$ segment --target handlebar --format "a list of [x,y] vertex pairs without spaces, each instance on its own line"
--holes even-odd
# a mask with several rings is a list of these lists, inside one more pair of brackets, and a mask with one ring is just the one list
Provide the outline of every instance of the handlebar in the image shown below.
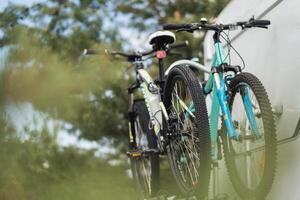
[[250,19],[248,23],[245,24],[245,28],[257,27],[260,28],[269,28],[266,26],[270,25],[271,22],[268,20],[256,20],[252,18],[253,19]]
[[130,54],[128,53],[120,52],[116,51],[112,51],[105,49],[105,53],[111,55],[117,55],[129,58],[130,57],[141,57],[149,55],[155,52],[153,51],[155,50],[152,50],[144,52],[139,52]]
[[[156,56],[154,55],[153,55],[144,59],[142,59],[142,57],[150,55],[157,51],[157,49],[152,49],[148,51],[142,52],[131,53],[127,53],[116,51],[111,51],[107,49],[105,49],[105,53],[109,55],[116,56],[121,56],[126,58],[128,62],[133,62],[137,60],[145,60]],[[172,49],[186,47],[189,45],[188,41],[183,41],[185,42],[180,42],[172,44],[167,45],[165,50],[167,53]],[[86,49],[85,48],[81,54],[81,56],[90,55],[100,54],[101,52],[98,50]]]
[[267,27],[271,22],[268,20],[256,20],[252,17],[249,21],[241,22],[237,22],[233,24],[209,24],[205,21],[199,22],[201,23],[180,24],[164,24],[163,27],[164,30],[176,30],[177,32],[182,31],[192,32],[196,30],[211,30],[215,31],[220,32],[224,30],[230,30],[234,29],[239,26],[243,29],[248,28],[254,27],[263,28],[269,28]]
[[164,30],[174,30],[183,29],[187,29],[191,28],[191,25],[193,24],[164,24],[162,25]]
[[146,51],[147,52],[142,52],[130,53],[132,54],[122,52],[114,51],[110,51],[106,49],[105,48],[105,53],[109,55],[116,56],[121,56],[127,58],[127,59],[129,62],[133,62],[137,60],[138,59],[142,59],[143,56],[146,56],[151,54],[154,53],[154,50]]
[[249,22],[252,23],[253,26],[266,26],[270,25],[271,22],[268,20],[254,20]]
[[[142,52],[138,52],[130,54],[122,52],[114,51],[110,51],[106,49],[105,52],[106,54],[114,56],[121,56],[127,58],[127,59],[129,62],[133,62],[137,60],[138,59],[142,60],[142,57],[150,55],[157,51],[157,49],[153,49],[148,51]],[[179,48],[187,47],[189,43],[187,42],[189,41],[183,41],[185,42],[180,42],[172,44],[167,45],[165,51],[168,52],[172,49]],[[149,57],[143,60],[154,57],[155,56],[151,56]]]

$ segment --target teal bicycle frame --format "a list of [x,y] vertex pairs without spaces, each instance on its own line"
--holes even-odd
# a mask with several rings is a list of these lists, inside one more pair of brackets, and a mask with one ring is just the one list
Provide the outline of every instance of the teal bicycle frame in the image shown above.
[[[220,111],[220,107],[222,114],[223,118],[228,134],[230,138],[238,140],[242,139],[240,135],[236,130],[233,124],[231,114],[228,103],[228,98],[226,85],[227,79],[224,75],[218,68],[224,64],[228,64],[227,60],[224,54],[224,50],[221,42],[215,42],[215,52],[213,56],[211,72],[210,72],[208,80],[203,89],[206,95],[212,93],[211,111],[209,116],[210,122],[210,130],[212,149],[212,160],[215,161],[217,160],[218,144],[217,146],[218,134],[218,123]],[[246,84],[242,96],[243,102],[248,120],[252,131],[257,137],[259,137],[259,133],[254,113],[252,109],[252,105],[249,94],[249,88]],[[193,113],[194,107],[193,103],[189,106],[189,110]],[[188,117],[189,111],[184,114]]]

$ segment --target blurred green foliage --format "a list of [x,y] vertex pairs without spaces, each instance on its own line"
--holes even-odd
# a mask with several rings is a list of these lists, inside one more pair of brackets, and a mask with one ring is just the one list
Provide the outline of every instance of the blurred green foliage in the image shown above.
[[[123,1],[83,0],[78,1],[62,0],[52,0],[34,4],[30,7],[11,4],[0,13],[1,22],[0,29],[4,33],[0,41],[0,45],[14,45],[5,73],[5,95],[15,101],[28,101],[33,103],[35,109],[46,112],[55,118],[61,119],[72,124],[74,128],[69,132],[80,131],[80,136],[92,140],[98,140],[105,136],[116,138],[123,142],[127,131],[127,126],[123,119],[127,109],[126,87],[128,83],[128,76],[124,75],[125,70],[124,63],[118,61],[112,62],[101,52],[99,56],[86,58],[79,62],[78,58],[82,50],[86,48],[100,49],[111,48],[121,49],[121,44],[125,44],[119,31],[122,26],[120,19],[129,17],[128,25],[131,30],[142,31],[148,28],[154,30],[150,26],[158,28],[160,24],[168,22],[190,22],[197,21],[204,16],[212,19],[229,0],[177,1],[158,1],[154,0],[142,1]],[[188,50],[182,50],[188,58],[200,55],[196,52],[201,51],[203,35],[199,38],[194,38],[188,33],[177,34],[179,40],[189,40],[190,46]],[[110,24],[106,28],[103,24]]]
[[[103,1],[81,1],[77,3],[70,1],[48,1],[35,4],[30,7],[11,5],[4,9],[0,16],[1,20],[0,27],[4,34],[0,43],[4,45],[13,45],[9,60],[5,72],[5,94],[11,100],[20,102],[27,101],[33,103],[35,109],[46,112],[55,118],[61,119],[74,125],[71,131],[79,130],[82,137],[93,140],[99,140],[104,135],[119,138],[124,137],[124,132],[127,128],[122,116],[126,111],[126,84],[121,84],[125,81],[121,62],[111,62],[104,54],[86,59],[79,63],[78,59],[81,51],[86,48],[102,49],[113,46],[120,49],[120,41],[116,37],[111,37],[111,30],[102,30],[102,23],[108,11]],[[108,93],[113,95],[107,96]]]
[[[123,165],[115,167],[109,165],[100,159],[93,156],[95,152],[91,151],[78,152],[78,149],[70,147],[61,151],[57,145],[50,146],[30,140],[22,142],[17,138],[12,137],[8,138],[2,135],[1,139],[0,152],[1,163],[0,168],[0,199],[7,200],[51,200],[58,199],[67,200],[72,199],[76,200],[87,199],[132,199],[136,198],[132,182],[126,175],[125,166]],[[112,173],[114,176],[112,179]]]
[[[0,12],[0,47],[10,46],[10,52],[5,69],[1,71],[0,88],[1,95],[0,136],[0,199],[74,199],[136,199],[132,183],[126,175],[124,162],[119,166],[112,167],[106,161],[94,156],[94,150],[83,151],[73,147],[63,148],[57,145],[57,129],[50,133],[46,126],[40,130],[31,130],[24,128],[29,136],[27,140],[22,140],[5,114],[5,104],[9,102],[30,102],[37,111],[45,113],[52,119],[57,119],[72,125],[67,131],[71,133],[80,133],[79,137],[94,141],[100,141],[103,137],[112,139],[118,148],[126,149],[127,122],[125,118],[128,102],[127,87],[133,78],[134,73],[129,65],[119,60],[111,60],[103,53],[105,48],[120,50],[132,45],[125,38],[121,30],[123,28],[143,34],[159,29],[162,23],[178,23],[199,21],[202,16],[210,19],[217,15],[229,0],[206,0],[196,1],[172,0],[162,1],[152,0],[112,1],[98,0],[48,0],[28,6],[10,4]],[[202,56],[202,50],[203,34],[195,38],[192,34],[186,33],[176,34],[177,41],[189,40],[191,46],[186,50],[181,50],[185,57],[189,58]],[[80,53],[84,48],[101,50],[99,55],[80,58]],[[172,181],[169,169],[163,169],[170,174],[165,180],[170,186]],[[152,74],[157,73],[157,68],[150,68]],[[165,63],[169,63],[176,58],[171,58]]]

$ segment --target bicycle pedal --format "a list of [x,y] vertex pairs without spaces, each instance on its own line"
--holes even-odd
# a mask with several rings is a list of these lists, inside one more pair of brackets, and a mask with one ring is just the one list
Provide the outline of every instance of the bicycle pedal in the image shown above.
[[129,151],[128,150],[127,155],[131,157],[136,157],[147,156],[152,153],[159,153],[159,150],[157,149],[145,149],[147,150],[139,151]]
[[142,153],[139,151],[130,151],[126,153],[128,155],[126,156],[133,157],[141,157]]

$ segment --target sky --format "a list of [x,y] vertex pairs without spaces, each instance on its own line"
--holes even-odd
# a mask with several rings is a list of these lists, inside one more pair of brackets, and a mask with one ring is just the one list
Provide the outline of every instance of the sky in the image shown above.
[[41,1],[42,0],[0,0],[0,9],[2,9],[7,6],[9,2],[17,4],[22,4],[31,5],[33,3]]
[[[116,153],[117,151],[113,146],[111,142],[105,138],[98,142],[94,141],[89,141],[82,138],[78,138],[79,132],[69,133],[62,127],[69,128],[73,125],[66,123],[62,121],[52,119],[47,116],[47,114],[37,111],[33,108],[32,104],[28,102],[19,103],[15,103],[11,102],[6,105],[5,109],[8,116],[15,128],[21,140],[25,140],[29,139],[28,132],[24,132],[25,125],[29,131],[38,130],[36,131],[41,131],[43,127],[45,122],[48,130],[52,133],[55,125],[59,125],[58,133],[57,138],[57,144],[62,147],[74,146],[81,149],[96,149],[95,156],[106,158],[105,157],[107,154]],[[0,52],[0,59],[1,57],[1,50]]]

